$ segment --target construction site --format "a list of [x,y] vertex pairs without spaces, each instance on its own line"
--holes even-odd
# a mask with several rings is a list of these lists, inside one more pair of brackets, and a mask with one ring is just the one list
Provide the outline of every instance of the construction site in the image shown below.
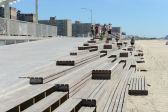
[[[133,23],[133,30],[136,25],[130,20],[129,25],[118,21],[121,19],[126,22],[128,15],[123,20],[124,15],[111,8],[117,8],[109,1],[105,1],[101,4],[95,3],[99,6],[107,5],[107,9],[113,12],[111,15],[101,16],[106,12],[101,12],[97,6],[86,7],[82,8],[81,6],[86,6],[93,3],[93,1],[77,1],[72,4],[68,0],[66,5],[63,0],[58,2],[63,4],[63,5],[59,4],[55,1],[50,2],[34,0],[34,2],[26,1],[25,4],[30,3],[35,5],[35,13],[24,13],[18,8],[12,7],[12,3],[21,2],[17,0],[0,0],[0,112],[168,112],[168,68],[167,70],[168,62],[168,41],[164,38],[148,38],[142,37],[135,35],[128,35],[121,26],[113,26],[110,21],[108,24],[108,19],[114,21],[115,25],[124,24],[123,26],[128,26]],[[52,14],[52,16],[39,19],[39,7],[46,6],[49,2],[50,4],[48,8],[42,8],[47,11],[50,7],[55,8],[51,11],[48,11],[49,15],[52,12],[57,12],[61,19],[57,19],[57,17]],[[79,17],[82,13],[72,6],[78,6],[79,4],[82,10],[89,14],[90,18],[84,16]],[[64,14],[68,9],[69,16],[65,16]],[[97,17],[93,18],[98,14],[94,14],[95,11],[100,12]],[[71,19],[62,19],[62,17],[71,17]],[[81,23],[81,18],[85,18],[85,22]],[[62,9],[62,5],[66,6],[66,10]],[[70,13],[71,7],[74,12]],[[120,19],[117,18],[121,17],[117,14],[123,15]],[[73,18],[80,20],[70,20]],[[86,22],[87,18],[91,22]],[[127,8],[123,8],[124,12]],[[74,17],[73,13],[77,14]],[[139,22],[135,21],[137,25]],[[61,6],[61,8],[55,9]]]
[[[20,74],[15,76],[17,82],[21,81],[21,85],[16,88],[11,92],[1,97],[0,104],[0,111],[3,112],[72,112],[97,112],[126,112],[126,107],[127,99],[128,95],[148,95],[148,91],[147,82],[145,76],[136,76],[134,75],[137,70],[136,68],[137,64],[141,64],[145,62],[143,56],[143,52],[141,49],[137,49],[129,45],[129,42],[121,40],[118,42],[110,37],[102,39],[93,39],[81,40],[80,45],[75,46],[66,55],[60,57],[56,60],[52,59],[50,63],[33,71],[24,74]],[[60,41],[64,42],[65,38]],[[59,50],[55,50],[58,54]],[[11,80],[11,84],[14,84]]]

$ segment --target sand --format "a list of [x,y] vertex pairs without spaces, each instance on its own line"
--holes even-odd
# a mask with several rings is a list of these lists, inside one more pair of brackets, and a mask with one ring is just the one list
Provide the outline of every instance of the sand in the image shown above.
[[149,94],[148,96],[128,96],[127,107],[127,112],[168,112],[168,46],[165,45],[166,41],[164,40],[142,40],[140,41],[136,41],[136,46],[139,48],[143,49],[144,53],[145,63],[143,64],[138,64],[138,69],[145,69],[149,71],[145,72],[138,72],[135,74],[133,75],[145,75],[147,80],[147,83],[152,86],[148,86]]

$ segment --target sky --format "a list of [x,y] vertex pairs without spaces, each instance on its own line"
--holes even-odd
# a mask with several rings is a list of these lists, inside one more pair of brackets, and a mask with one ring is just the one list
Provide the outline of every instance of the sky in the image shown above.
[[[113,26],[118,26],[122,27],[123,32],[125,32],[129,35],[135,35],[149,37],[165,37],[168,33],[168,0],[38,0],[39,2],[39,19],[49,19],[51,15],[52,16],[56,16],[58,20],[59,19],[71,19],[73,23],[76,19],[82,22],[90,22],[91,15],[89,10],[83,10],[80,8],[85,8],[94,10],[93,11],[93,22],[95,23],[108,24],[112,22]],[[35,0],[20,0],[20,2],[15,3],[17,4],[12,4],[11,6],[15,7],[19,10],[24,13],[34,13],[35,11]]]

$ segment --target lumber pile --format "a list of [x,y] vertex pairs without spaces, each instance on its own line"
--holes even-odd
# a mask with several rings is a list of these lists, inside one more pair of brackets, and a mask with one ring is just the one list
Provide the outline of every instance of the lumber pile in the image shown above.
[[147,87],[146,78],[143,76],[138,76],[140,77],[135,77],[131,78],[131,81],[129,89],[129,95],[148,95],[148,91]]
[[144,55],[142,50],[137,50],[134,55],[137,63],[145,63],[144,56],[143,58]]
[[120,55],[120,57],[128,57],[129,53],[127,52],[121,52]]
[[[62,57],[49,65],[27,74],[22,75],[20,78],[29,79],[30,83],[29,87],[23,88],[13,93],[7,97],[0,100],[0,111],[5,112],[21,112],[19,111],[28,112],[97,112],[125,112],[125,107],[127,100],[128,93],[131,94],[145,94],[146,92],[146,82],[145,78],[141,77],[138,79],[131,78],[136,70],[136,57],[143,57],[137,54],[137,56],[131,55],[130,51],[135,52],[134,50],[127,46],[127,43],[122,42],[117,43],[110,37],[101,40],[97,39],[92,39],[83,44],[83,46],[78,47],[74,50],[67,56]],[[136,89],[134,89],[138,84],[138,93]],[[141,90],[139,90],[141,84],[145,85],[145,86],[141,86]],[[118,46],[122,49],[117,50]],[[108,41],[108,44],[105,42]],[[136,52],[143,53],[138,51]]]

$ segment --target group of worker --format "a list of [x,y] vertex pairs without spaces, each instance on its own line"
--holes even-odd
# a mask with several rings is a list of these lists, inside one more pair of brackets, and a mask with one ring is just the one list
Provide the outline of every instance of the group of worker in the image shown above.
[[105,23],[103,27],[102,28],[100,24],[96,24],[98,25],[95,25],[95,28],[93,24],[91,27],[91,32],[93,39],[94,37],[97,38],[97,37],[103,39],[107,32],[109,35],[112,33],[112,24],[106,25]]

